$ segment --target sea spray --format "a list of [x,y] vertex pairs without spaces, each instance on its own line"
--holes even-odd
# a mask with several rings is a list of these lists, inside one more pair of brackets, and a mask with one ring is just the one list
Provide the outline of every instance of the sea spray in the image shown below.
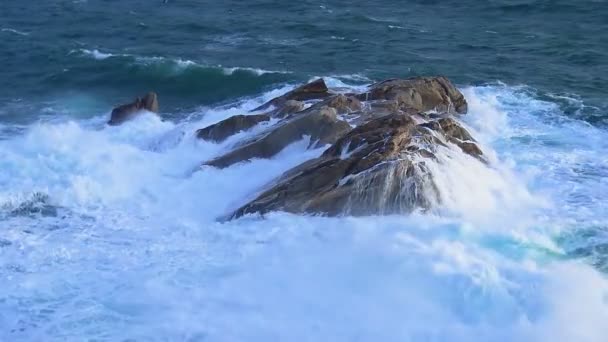
[[[23,133],[0,140],[0,195],[16,205],[0,207],[4,214],[37,197],[61,210],[51,216],[34,212],[9,214],[0,223],[0,275],[4,281],[0,294],[0,339],[57,340],[83,337],[115,339],[152,339],[159,336],[170,339],[251,340],[286,339],[313,340],[404,340],[501,341],[526,340],[603,341],[608,310],[604,298],[608,290],[608,281],[590,266],[569,257],[553,237],[570,228],[568,217],[580,218],[584,225],[606,222],[602,206],[602,158],[591,151],[603,152],[602,132],[574,122],[564,124],[537,117],[556,108],[505,87],[467,89],[471,112],[463,118],[480,139],[485,154],[495,155],[487,164],[458,152],[454,145],[438,149],[436,162],[426,163],[442,202],[438,210],[422,214],[331,218],[272,213],[263,218],[254,215],[221,224],[214,219],[242,203],[287,169],[320,154],[323,150],[309,150],[307,140],[293,144],[272,159],[239,164],[223,170],[206,167],[195,173],[188,172],[202,161],[230,149],[236,139],[217,144],[196,140],[193,130],[257,106],[285,90],[279,90],[229,106],[199,109],[183,122],[164,122],[153,116],[143,116],[120,127],[103,127],[103,120],[34,124]],[[581,174],[564,172],[580,163],[590,163],[599,173],[582,179],[583,190],[574,189],[570,182]],[[557,136],[562,132],[590,139],[577,140],[577,150],[565,145],[546,144],[545,133]],[[555,164],[543,174],[537,173],[538,165],[548,160]],[[494,131],[476,123],[476,115],[484,115]],[[583,193],[594,200],[576,202]],[[588,221],[588,210],[596,213],[594,220]]]

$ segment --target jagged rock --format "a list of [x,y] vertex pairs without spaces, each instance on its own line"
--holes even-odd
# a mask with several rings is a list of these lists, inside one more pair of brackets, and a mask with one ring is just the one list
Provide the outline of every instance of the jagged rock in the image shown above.
[[290,114],[297,113],[305,109],[305,105],[303,102],[294,100],[288,100],[283,104],[279,107],[272,111],[268,113],[271,117],[282,118]]
[[331,95],[323,79],[322,78],[301,86],[283,95],[273,99],[254,110],[254,111],[263,110],[273,106],[278,108],[284,106],[288,100],[304,101],[316,99],[322,99]]
[[[439,195],[427,166],[427,161],[436,159],[435,155],[439,146],[445,146],[452,139],[476,145],[468,133],[454,120],[441,120],[431,123],[420,123],[411,114],[395,113],[373,120],[352,130],[337,141],[318,158],[306,162],[287,172],[276,182],[254,200],[237,210],[231,217],[235,218],[249,213],[264,213],[277,210],[295,213],[309,213],[329,215],[362,215],[406,213],[416,209],[427,209],[440,201]],[[477,157],[478,148],[470,150],[463,147],[463,151]]]
[[318,147],[333,143],[352,128],[346,121],[338,120],[335,108],[324,107],[317,110],[310,110],[293,118],[280,123],[250,140],[238,146],[233,150],[219,157],[204,163],[206,165],[222,168],[224,168],[239,162],[248,161],[254,158],[269,158],[275,155],[288,145],[301,139],[305,136],[309,136],[311,141],[311,147]]
[[369,121],[393,114],[405,114],[416,115],[420,113],[418,111],[396,100],[377,100],[373,101],[369,101],[362,104],[361,110],[353,113],[350,116],[349,122],[358,125],[365,123]]
[[479,159],[483,160],[483,153],[476,143],[474,139],[467,130],[462,127],[457,121],[450,117],[440,118],[440,119],[423,124],[422,126],[427,127],[441,133],[446,137],[448,141],[460,147],[462,151]]
[[463,114],[467,112],[467,103],[464,97],[452,83],[446,77],[418,77],[407,79],[392,79],[377,83],[371,86],[369,91],[357,96],[358,99],[364,101],[387,100],[396,100],[399,106],[403,106],[408,107],[420,112],[433,111],[455,114]]
[[111,118],[108,123],[110,125],[118,125],[123,123],[133,118],[138,115],[144,111],[158,113],[159,109],[157,94],[153,92],[150,92],[142,98],[138,98],[133,102],[128,104],[122,105],[113,109],[111,114]]
[[249,129],[262,122],[269,121],[270,117],[265,114],[261,114],[257,115],[236,115],[212,125],[198,130],[196,133],[198,138],[215,142],[220,142],[235,134]]
[[355,97],[342,94],[338,94],[328,98],[314,105],[313,104],[313,108],[319,108],[324,106],[334,108],[338,114],[343,114],[355,112],[362,110],[362,103]]

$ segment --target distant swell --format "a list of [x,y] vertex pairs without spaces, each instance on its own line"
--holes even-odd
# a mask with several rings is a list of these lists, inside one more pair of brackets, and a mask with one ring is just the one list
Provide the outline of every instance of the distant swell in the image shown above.
[[91,57],[96,60],[105,60],[111,58],[123,58],[129,60],[133,60],[134,63],[146,65],[157,64],[174,65],[177,69],[198,68],[217,68],[222,70],[227,75],[231,75],[240,72],[247,72],[259,76],[267,74],[289,74],[292,72],[286,71],[277,71],[246,67],[224,67],[220,65],[214,66],[208,66],[200,64],[190,60],[186,60],[178,58],[171,59],[171,58],[153,56],[151,57],[139,56],[128,54],[114,54],[100,51],[96,49],[90,50],[88,49],[72,50],[69,54],[79,53],[84,56]]
[[288,72],[266,70],[247,67],[232,67],[204,65],[187,59],[112,53],[93,49],[71,50],[68,55],[78,66],[54,75],[46,80],[54,86],[67,86],[71,88],[87,88],[99,86],[101,92],[109,88],[115,90],[108,98],[114,99],[123,96],[132,96],[140,92],[151,90],[158,92],[162,98],[173,97],[176,105],[206,105],[220,102],[238,97],[255,95],[272,85],[292,80],[292,74]]

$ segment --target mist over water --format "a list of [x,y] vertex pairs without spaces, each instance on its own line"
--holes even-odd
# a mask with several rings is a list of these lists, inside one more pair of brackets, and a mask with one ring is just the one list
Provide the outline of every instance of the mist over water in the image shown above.
[[[399,5],[369,1],[364,4],[302,1],[296,4],[177,1],[151,5],[142,1],[120,2],[50,0],[33,3],[4,2],[0,4],[0,55],[0,196],[0,341],[541,341],[605,341],[608,332],[608,133],[606,129],[606,35],[602,20],[607,12],[605,1],[556,2],[415,2]],[[234,115],[244,114],[301,83],[322,75],[330,87],[358,91],[383,78],[423,74],[445,74],[457,83],[469,103],[469,113],[459,118],[480,144],[488,164],[448,148],[437,151],[437,161],[427,163],[441,200],[428,211],[402,215],[333,218],[276,213],[223,222],[217,220],[247,202],[285,171],[322,153],[324,148],[310,149],[307,137],[287,147],[273,158],[238,164],[222,170],[201,166],[201,162],[222,154],[240,140],[263,130],[270,122],[216,144],[196,139],[195,130]],[[111,107],[152,89],[159,93],[162,118],[143,115],[116,128],[106,125]]]

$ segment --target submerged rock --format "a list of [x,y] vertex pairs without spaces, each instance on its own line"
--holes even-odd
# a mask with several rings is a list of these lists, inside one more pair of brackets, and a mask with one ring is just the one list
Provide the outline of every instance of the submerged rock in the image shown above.
[[255,199],[237,210],[231,217],[235,218],[250,213],[265,213],[271,211],[283,211],[295,213],[309,213],[329,215],[364,215],[406,213],[416,209],[427,209],[440,201],[439,195],[427,166],[427,161],[435,159],[438,146],[445,146],[453,139],[475,145],[476,149],[462,148],[463,152],[479,158],[481,152],[466,130],[455,121],[443,120],[432,123],[420,123],[409,114],[392,114],[371,121],[352,130],[326,150],[321,157],[306,162],[285,173],[281,178]]
[[270,116],[263,114],[258,115],[236,115],[212,125],[198,130],[196,133],[198,138],[215,142],[221,142],[233,135],[251,128],[262,122],[270,121]]
[[111,114],[111,118],[108,123],[110,125],[119,125],[127,121],[132,119],[144,111],[146,111],[154,113],[158,113],[159,109],[157,94],[153,92],[150,92],[142,98],[138,98],[133,102],[128,104],[122,105],[113,109]]
[[234,150],[203,164],[220,168],[224,168],[239,162],[248,161],[254,158],[269,158],[274,156],[290,144],[302,139],[306,136],[310,136],[311,147],[318,147],[333,143],[344,134],[350,130],[351,126],[346,122],[338,119],[335,108],[325,107],[317,109],[311,109],[293,118],[281,122],[275,126],[238,146]]

